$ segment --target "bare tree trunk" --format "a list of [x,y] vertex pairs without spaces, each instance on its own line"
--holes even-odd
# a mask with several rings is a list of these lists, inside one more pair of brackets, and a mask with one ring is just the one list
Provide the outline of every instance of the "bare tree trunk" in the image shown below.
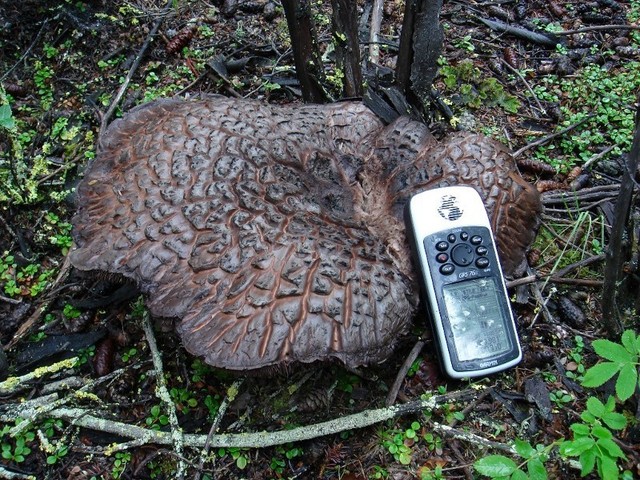
[[324,76],[322,60],[319,52],[309,0],[283,0],[282,4],[285,11],[293,51],[297,77],[300,83],[304,101],[312,103],[324,103],[327,99],[323,88]]
[[343,95],[347,97],[358,97],[362,96],[363,88],[358,32],[357,5],[355,1],[351,0],[332,0],[332,12],[333,35],[336,48],[336,68],[344,72],[344,78]]
[[437,73],[437,61],[442,49],[444,36],[439,21],[442,0],[407,0],[406,3],[400,42],[400,47],[396,69],[396,82],[411,104],[421,109],[423,114],[429,111],[429,105],[432,83]]
[[625,163],[625,169],[622,176],[620,191],[615,207],[614,216],[609,245],[606,250],[606,263],[602,299],[602,317],[603,327],[609,338],[614,339],[620,336],[623,327],[620,320],[616,300],[618,289],[618,284],[621,274],[623,262],[623,234],[628,223],[634,185],[634,178],[640,163],[640,106],[636,111],[636,124],[632,147]]

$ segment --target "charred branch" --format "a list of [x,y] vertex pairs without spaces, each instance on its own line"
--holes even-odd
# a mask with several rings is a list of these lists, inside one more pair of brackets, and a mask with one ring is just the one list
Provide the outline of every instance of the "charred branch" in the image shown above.
[[327,101],[326,94],[322,86],[324,78],[322,62],[318,47],[314,24],[312,19],[311,8],[309,0],[283,0],[282,3],[285,13],[289,30],[294,57],[294,61],[297,75],[301,88],[304,101],[308,103],[323,103]]

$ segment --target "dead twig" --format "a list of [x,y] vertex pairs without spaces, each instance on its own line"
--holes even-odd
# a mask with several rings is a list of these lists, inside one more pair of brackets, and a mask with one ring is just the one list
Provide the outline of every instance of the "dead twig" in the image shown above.
[[67,255],[58,275],[53,283],[47,286],[47,290],[40,301],[38,306],[32,314],[19,328],[9,343],[5,347],[5,351],[11,348],[27,334],[38,321],[43,313],[47,310],[49,304],[53,301],[58,288],[64,281],[68,275],[71,267],[70,261],[68,255]]
[[602,151],[598,153],[593,155],[590,159],[585,162],[582,167],[584,171],[585,170],[591,166],[591,165],[599,160],[605,155],[619,145],[615,144],[606,148]]
[[219,430],[220,424],[226,412],[228,407],[235,399],[244,380],[245,379],[239,379],[232,383],[232,384],[227,390],[227,395],[221,403],[215,418],[211,425],[207,438],[201,452],[197,470],[197,472],[194,477],[194,480],[200,480],[204,468],[204,464],[208,456],[211,446],[211,439],[216,432]]
[[[529,92],[536,103],[540,111],[543,115],[546,114],[546,109],[543,107],[534,91],[530,85],[524,77],[518,70],[514,68],[505,60],[501,58],[502,64],[506,66],[511,72],[518,76]],[[533,113],[536,119],[539,117],[533,111]]]
[[524,152],[530,149],[547,143],[558,137],[563,135],[581,125],[593,117],[593,114],[590,114],[577,122],[559,131],[541,138],[531,143],[526,145],[513,153],[513,157],[516,158]]
[[640,30],[640,26],[636,25],[630,25],[612,24],[610,25],[599,25],[587,27],[571,30],[565,30],[553,32],[555,36],[556,35],[569,35],[594,31],[619,30]]
[[9,303],[14,305],[18,305],[22,303],[22,300],[19,300],[3,296],[4,295],[0,295],[0,301],[2,302]]
[[[182,454],[184,442],[183,433],[178,421],[177,416],[176,408],[167,388],[166,383],[161,355],[158,349],[149,314],[145,311],[143,317],[142,324],[146,339],[149,346],[155,371],[156,383],[156,395],[165,405],[167,412],[171,429],[170,433],[171,443],[175,453],[181,456]],[[176,473],[176,478],[184,478],[186,464],[179,460]]]
[[45,19],[42,24],[36,36],[29,46],[15,64],[4,73],[0,78],[0,82],[4,81],[13,70],[29,55],[31,51],[38,41],[45,27],[48,23],[50,19]]
[[117,93],[106,112],[101,116],[100,137],[104,132],[109,122],[120,102],[141,62],[144,55],[165,18],[167,13],[171,10],[173,4],[173,0],[168,0],[167,4],[159,16],[154,23],[142,46],[137,55]]
[[0,478],[10,480],[37,480],[35,476],[20,473],[11,471],[0,465]]
[[385,406],[389,406],[395,403],[399,390],[411,366],[418,356],[425,344],[424,339],[419,339],[415,344],[399,370],[394,382],[386,398]]

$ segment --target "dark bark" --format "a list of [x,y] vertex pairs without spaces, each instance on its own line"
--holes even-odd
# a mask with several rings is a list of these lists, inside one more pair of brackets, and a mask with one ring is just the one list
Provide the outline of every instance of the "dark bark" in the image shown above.
[[362,83],[362,74],[360,60],[360,53],[358,35],[357,5],[355,1],[351,0],[331,0],[333,12],[332,17],[333,31],[333,35],[336,51],[336,69],[342,70],[344,74],[343,96],[347,97],[361,97],[363,92]]
[[410,103],[422,110],[423,114],[429,111],[428,107],[432,84],[437,72],[437,61],[442,49],[444,36],[439,21],[442,0],[407,0],[403,22],[396,72],[396,81]]
[[618,283],[621,277],[623,262],[623,236],[628,223],[634,185],[634,178],[640,163],[640,106],[636,111],[636,124],[632,147],[625,163],[625,169],[622,176],[620,190],[614,213],[614,219],[611,231],[610,241],[606,251],[606,265],[604,275],[604,280],[602,300],[602,319],[603,329],[610,339],[618,339],[623,327],[620,319],[617,304]]
[[293,51],[297,77],[299,81],[304,101],[311,103],[323,103],[327,100],[325,92],[322,86],[324,79],[323,66],[317,43],[317,39],[311,13],[310,0],[283,0],[282,5],[285,11]]

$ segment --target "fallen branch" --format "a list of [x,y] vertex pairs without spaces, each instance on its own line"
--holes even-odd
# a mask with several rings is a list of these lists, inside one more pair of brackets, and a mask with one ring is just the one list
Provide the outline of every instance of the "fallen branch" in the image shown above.
[[630,25],[612,24],[610,25],[599,25],[587,27],[571,30],[565,30],[553,32],[555,36],[556,35],[569,35],[594,31],[619,30],[640,30],[640,26],[634,25]]
[[[183,450],[183,433],[178,421],[175,404],[172,400],[166,385],[164,370],[160,352],[159,352],[151,324],[149,313],[146,310],[143,316],[143,328],[150,350],[154,367],[156,380],[156,395],[165,405],[167,412],[171,431],[170,433],[171,443],[176,454],[181,457]],[[176,478],[183,478],[186,467],[184,461],[179,460],[176,474]]]
[[73,358],[62,360],[51,365],[38,368],[28,373],[18,377],[10,377],[0,383],[0,396],[12,394],[31,387],[27,383],[33,380],[40,379],[45,376],[53,374],[65,369],[72,368],[78,363],[78,357],[73,357]]
[[532,42],[543,46],[554,47],[558,44],[563,42],[563,40],[556,38],[552,35],[543,34],[519,27],[514,27],[503,22],[476,17],[481,22],[493,30],[496,31],[512,35],[518,38]]
[[0,478],[10,480],[37,480],[35,476],[29,475],[24,474],[8,470],[2,466],[0,466]]
[[[195,434],[184,434],[183,446],[202,449],[208,441],[211,448],[231,447],[244,448],[261,448],[308,440],[349,430],[363,428],[394,418],[406,415],[419,413],[425,410],[433,410],[453,400],[457,400],[482,393],[482,390],[476,391],[465,390],[418,400],[402,404],[357,413],[315,424],[299,427],[293,429],[270,432],[265,431],[250,433],[226,433],[213,435]],[[62,407],[47,412],[47,417],[65,420],[75,426],[108,433],[135,440],[135,446],[146,444],[173,445],[174,441],[171,432],[153,430],[97,416],[91,410],[83,408]],[[21,411],[23,404],[16,404],[0,413],[0,421],[7,422],[12,420],[7,415],[29,416],[32,409]],[[509,448],[499,444],[495,445],[491,442],[473,434],[465,435],[464,439],[485,446],[490,442],[492,448]],[[433,428],[439,431],[456,435],[450,428],[432,422]]]

